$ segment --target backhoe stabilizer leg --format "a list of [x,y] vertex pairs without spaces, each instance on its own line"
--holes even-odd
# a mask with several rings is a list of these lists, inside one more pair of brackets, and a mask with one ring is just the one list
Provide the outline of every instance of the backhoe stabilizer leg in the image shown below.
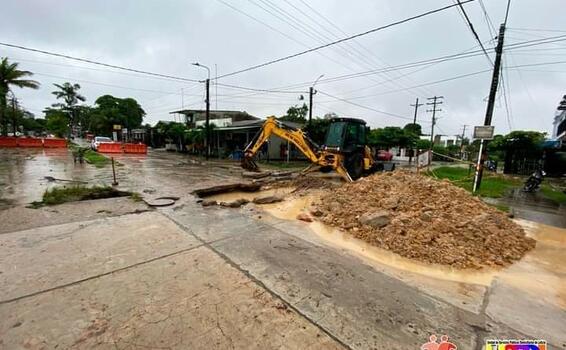
[[346,182],[353,182],[353,180],[345,168],[341,165],[340,165],[335,169],[338,174],[341,175],[344,180],[346,180]]

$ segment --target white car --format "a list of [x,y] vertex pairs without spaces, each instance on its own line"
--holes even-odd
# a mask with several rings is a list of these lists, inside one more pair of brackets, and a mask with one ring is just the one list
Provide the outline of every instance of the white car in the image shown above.
[[94,138],[91,144],[91,148],[96,151],[97,150],[100,143],[111,143],[114,141],[110,138],[108,137],[104,137],[98,136]]

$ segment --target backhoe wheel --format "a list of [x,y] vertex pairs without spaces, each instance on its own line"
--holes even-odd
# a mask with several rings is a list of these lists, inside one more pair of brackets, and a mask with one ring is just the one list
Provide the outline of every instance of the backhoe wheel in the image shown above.
[[362,176],[364,168],[363,163],[363,157],[361,154],[357,153],[356,154],[352,154],[345,162],[345,166],[350,176],[354,181],[358,179]]

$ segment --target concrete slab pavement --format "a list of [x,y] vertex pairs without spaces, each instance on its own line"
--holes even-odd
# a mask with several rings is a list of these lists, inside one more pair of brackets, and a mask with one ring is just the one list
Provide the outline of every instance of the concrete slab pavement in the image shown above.
[[159,213],[154,212],[85,222],[51,226],[1,235],[3,249],[7,249],[0,262],[0,288],[2,292],[0,304],[0,349],[136,349],[141,348],[164,349],[253,349],[278,348],[341,349],[341,345],[233,266]]

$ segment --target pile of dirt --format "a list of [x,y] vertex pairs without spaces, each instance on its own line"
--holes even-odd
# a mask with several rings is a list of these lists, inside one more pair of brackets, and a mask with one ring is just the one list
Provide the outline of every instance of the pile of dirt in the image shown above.
[[458,268],[475,268],[505,266],[521,258],[524,254],[535,246],[535,241],[525,236],[523,229],[508,218],[505,213],[484,203],[464,190],[453,185],[447,181],[440,181],[421,175],[404,171],[380,173],[337,188],[324,195],[314,210],[324,223],[338,227],[371,244],[394,252],[402,256],[425,262],[452,266]]

